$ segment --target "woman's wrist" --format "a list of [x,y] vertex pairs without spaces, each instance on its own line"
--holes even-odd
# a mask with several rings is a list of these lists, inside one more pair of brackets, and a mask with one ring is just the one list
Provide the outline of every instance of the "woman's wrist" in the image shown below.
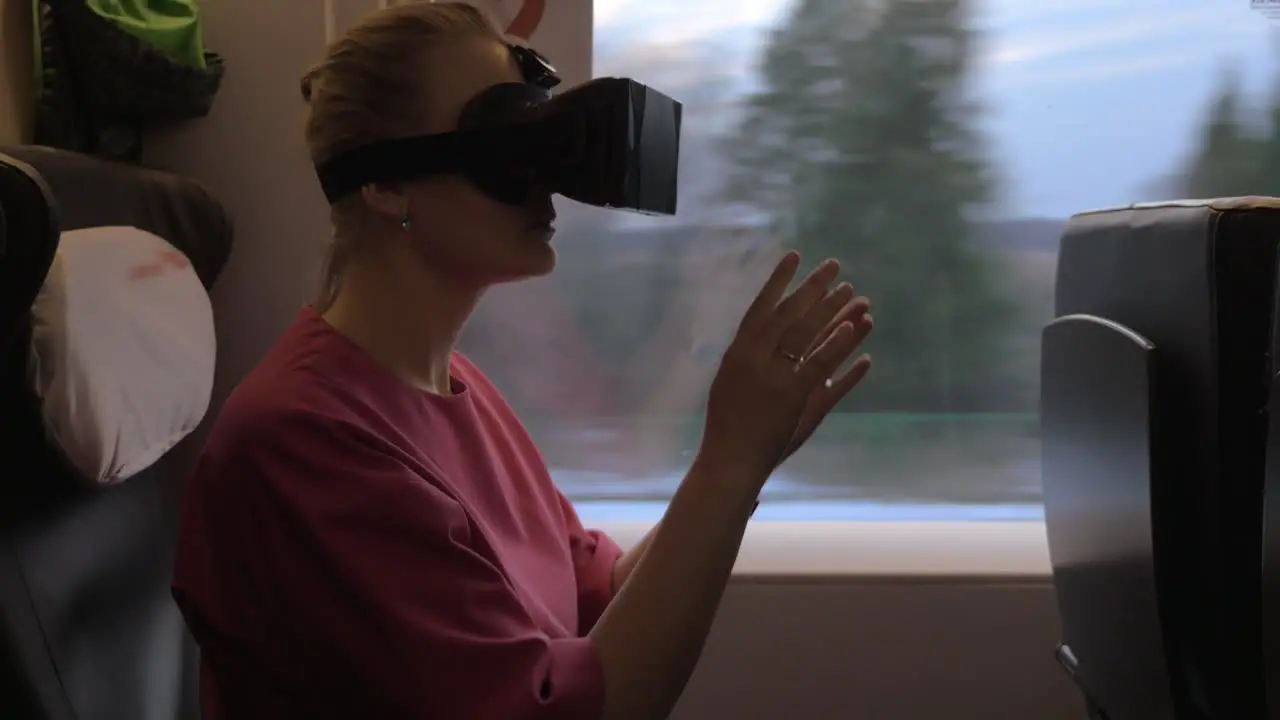
[[712,493],[727,504],[740,506],[749,514],[754,512],[758,502],[759,493],[769,476],[768,472],[735,458],[721,458],[704,455],[699,455],[694,462],[685,480],[698,486],[702,492]]

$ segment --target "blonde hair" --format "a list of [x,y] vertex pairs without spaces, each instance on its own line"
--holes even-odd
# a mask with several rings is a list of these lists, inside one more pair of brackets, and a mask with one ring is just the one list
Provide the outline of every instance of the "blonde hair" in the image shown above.
[[[479,37],[502,41],[502,34],[482,10],[462,2],[412,2],[379,10],[356,24],[329,46],[323,60],[305,73],[301,81],[302,98],[309,104],[304,136],[313,163],[321,163],[338,154],[373,141],[412,134],[420,124],[423,109],[422,60],[425,50],[438,41]],[[343,271],[352,249],[359,218],[359,195],[336,202],[332,209],[334,232],[323,263],[321,291],[314,307],[322,313],[332,305],[340,289]]]

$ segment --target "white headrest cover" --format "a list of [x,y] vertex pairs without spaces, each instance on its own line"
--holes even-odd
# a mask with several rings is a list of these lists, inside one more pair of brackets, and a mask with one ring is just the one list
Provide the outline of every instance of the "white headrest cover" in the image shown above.
[[214,376],[216,345],[212,310],[208,295],[185,256],[160,237],[132,227],[102,227],[64,232],[51,270],[33,306],[34,326],[30,355],[31,381],[41,403],[46,430],[76,468],[92,483],[102,485],[120,482],[151,465],[198,425],[208,408]]

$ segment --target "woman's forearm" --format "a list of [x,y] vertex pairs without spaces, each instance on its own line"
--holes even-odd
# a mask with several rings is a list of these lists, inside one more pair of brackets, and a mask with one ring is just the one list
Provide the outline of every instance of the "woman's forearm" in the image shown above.
[[656,720],[669,715],[695,667],[735,561],[748,520],[754,507],[754,494],[747,489],[764,484],[750,482],[744,475],[752,471],[696,462],[674,496],[661,523],[634,553],[634,565],[626,573],[620,591],[590,634],[602,661],[606,683],[606,720]]
[[612,576],[612,587],[615,594],[620,591],[650,546],[661,525],[661,521],[648,531],[647,531],[640,541],[621,556],[614,565]]
[[[661,525],[661,521],[648,531],[647,531],[640,541],[622,555],[615,563],[612,575],[612,589],[615,594],[621,589],[645,553]],[[758,500],[753,503],[752,514],[759,504]]]

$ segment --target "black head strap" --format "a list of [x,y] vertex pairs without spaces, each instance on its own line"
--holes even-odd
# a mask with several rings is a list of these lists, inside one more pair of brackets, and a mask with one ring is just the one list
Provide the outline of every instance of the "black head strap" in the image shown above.
[[[432,174],[459,174],[505,157],[511,157],[537,143],[537,138],[528,137],[515,126],[468,129],[436,134],[381,140],[341,153],[317,166],[317,173],[327,200],[332,203],[372,182],[396,182]],[[526,83],[548,92],[562,82],[556,71],[545,57],[532,48],[508,43],[508,48],[519,67]]]

